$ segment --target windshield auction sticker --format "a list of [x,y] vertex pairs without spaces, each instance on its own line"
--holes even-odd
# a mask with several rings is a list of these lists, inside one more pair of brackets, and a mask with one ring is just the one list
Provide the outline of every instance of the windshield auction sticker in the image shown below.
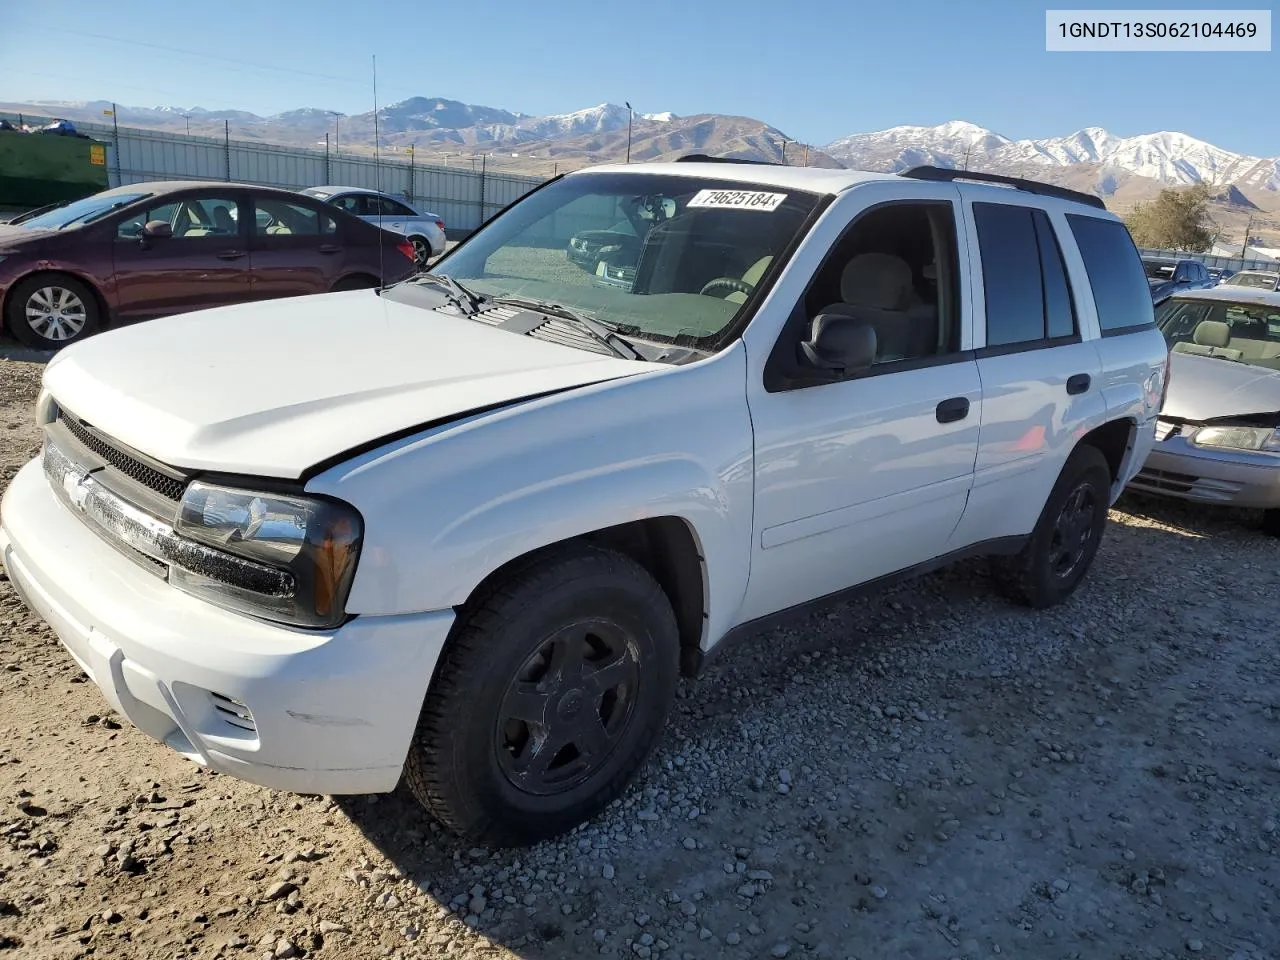
[[1166,51],[1189,52],[1268,52],[1272,50],[1271,10],[1046,10],[1046,50],[1078,52]]
[[776,209],[786,198],[788,194],[767,192],[738,190],[708,190],[700,190],[686,205],[690,208],[717,208],[755,210],[768,212]]

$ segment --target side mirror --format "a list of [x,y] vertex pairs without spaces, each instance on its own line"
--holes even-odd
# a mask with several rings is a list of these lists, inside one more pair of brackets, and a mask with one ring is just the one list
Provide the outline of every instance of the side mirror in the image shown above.
[[157,239],[170,238],[172,235],[172,229],[171,224],[165,221],[158,220],[154,220],[146,223],[143,227],[141,235],[146,238],[151,239]]
[[877,336],[874,327],[866,321],[838,313],[822,313],[814,319],[810,338],[799,345],[801,362],[811,367],[838,375],[847,375],[869,368],[874,362],[877,349]]

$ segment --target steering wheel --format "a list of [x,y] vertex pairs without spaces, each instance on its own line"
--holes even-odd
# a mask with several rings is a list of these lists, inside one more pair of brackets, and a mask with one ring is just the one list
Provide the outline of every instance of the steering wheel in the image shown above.
[[728,277],[719,277],[711,280],[704,285],[699,292],[702,295],[711,295],[711,292],[723,288],[726,292],[719,295],[723,297],[732,292],[738,292],[748,295],[753,291],[754,285],[740,279]]

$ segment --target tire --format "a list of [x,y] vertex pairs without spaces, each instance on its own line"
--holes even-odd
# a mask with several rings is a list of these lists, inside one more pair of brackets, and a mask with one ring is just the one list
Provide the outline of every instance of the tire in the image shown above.
[[44,350],[55,350],[90,336],[101,327],[101,311],[96,294],[86,283],[64,274],[46,273],[25,278],[13,287],[7,300],[5,321],[7,329],[19,341],[29,347]]
[[1048,499],[1029,541],[1015,556],[992,558],[992,571],[998,584],[1010,599],[1033,608],[1044,609],[1064,602],[1078,587],[1094,560],[1105,530],[1110,502],[1111,472],[1105,456],[1095,447],[1083,443],[1071,453]]
[[331,292],[345,292],[364,289],[371,289],[377,287],[378,283],[375,278],[364,275],[358,275],[340,278],[331,288]]
[[1269,509],[1264,511],[1262,518],[1261,528],[1263,532],[1271,536],[1280,537],[1280,509]]
[[[660,737],[675,694],[679,653],[677,626],[668,598],[649,573],[632,559],[613,551],[583,544],[528,559],[469,603],[456,623],[426,698],[405,765],[405,781],[416,798],[444,828],[470,841],[495,846],[523,846],[556,836],[597,814],[622,792],[640,769]],[[595,669],[585,652],[607,664],[608,677],[593,680]]]
[[419,267],[425,267],[433,255],[432,247],[428,239],[421,236],[415,235],[408,238],[414,249],[415,259],[415,265]]

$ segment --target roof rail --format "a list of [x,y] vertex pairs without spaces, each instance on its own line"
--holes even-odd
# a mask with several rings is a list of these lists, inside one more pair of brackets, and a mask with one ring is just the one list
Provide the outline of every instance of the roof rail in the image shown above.
[[1006,185],[1034,194],[1081,203],[1105,210],[1105,204],[1101,198],[1095,195],[1037,181],[996,174],[930,166],[917,166],[902,172],[901,176],[915,179],[948,182],[959,180],[968,180]]
[[729,163],[756,165],[779,165],[770,161],[753,160],[728,157],[719,157],[696,153],[676,158],[675,162]]

